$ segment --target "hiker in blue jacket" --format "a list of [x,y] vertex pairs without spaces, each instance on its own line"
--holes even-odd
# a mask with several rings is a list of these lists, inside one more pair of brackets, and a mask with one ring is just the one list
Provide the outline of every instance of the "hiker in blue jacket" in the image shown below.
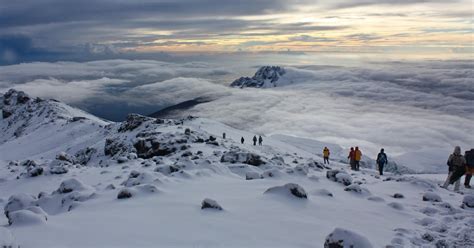
[[388,162],[386,154],[384,153],[384,149],[382,148],[380,152],[377,156],[377,160],[376,160],[378,167],[380,175],[383,175],[383,171],[384,165]]

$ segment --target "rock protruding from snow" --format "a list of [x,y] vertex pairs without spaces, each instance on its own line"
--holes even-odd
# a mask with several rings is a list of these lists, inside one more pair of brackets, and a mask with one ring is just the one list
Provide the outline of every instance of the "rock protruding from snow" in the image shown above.
[[126,188],[121,189],[118,193],[117,198],[118,199],[127,199],[132,197],[133,195],[131,190]]
[[427,193],[423,194],[423,198],[422,196],[423,201],[436,202],[442,202],[442,201],[441,197],[437,194],[432,192],[425,192]]
[[393,198],[400,199],[404,198],[404,195],[400,193],[395,193],[393,196]]
[[10,213],[8,217],[8,221],[10,225],[16,225],[14,226],[21,225],[42,224],[46,223],[47,219],[48,218],[44,215],[36,213],[35,212],[28,209],[25,209],[16,211]]
[[4,212],[7,218],[8,218],[10,213],[18,210],[25,209],[33,204],[36,200],[36,198],[32,196],[25,194],[21,193],[23,194],[19,194],[13,195],[9,198],[7,203],[4,208]]
[[262,88],[277,87],[277,82],[286,72],[284,68],[277,66],[263,66],[256,72],[254,76],[250,78],[248,77],[242,77],[232,82],[230,86],[233,87],[246,88],[244,87]]
[[336,170],[331,170],[327,171],[326,176],[329,180],[340,183],[346,186],[348,186],[352,184],[352,177],[346,172],[342,170],[340,170],[334,169]]
[[70,178],[72,179],[69,179],[62,181],[59,187],[55,192],[55,193],[64,194],[69,193],[75,191],[79,191],[88,190],[92,189],[88,186],[87,186],[80,181],[74,178]]
[[25,93],[22,91],[17,91],[13,89],[8,90],[3,96],[3,100],[2,115],[3,119],[5,119],[13,115],[15,106],[18,105],[22,105],[30,101],[30,97]]
[[216,201],[212,199],[207,198],[203,200],[201,204],[201,209],[210,209],[223,210],[223,209]]
[[153,118],[148,117],[137,114],[129,114],[124,122],[123,121],[120,127],[119,126],[118,132],[122,132],[131,131],[135,129],[145,122],[147,121],[154,120]]
[[293,183],[289,183],[282,186],[271,187],[264,192],[266,194],[277,194],[285,196],[289,196],[294,197],[308,199],[307,194],[303,187],[297,184]]
[[242,163],[251,165],[255,166],[259,166],[264,164],[267,163],[263,160],[261,156],[253,153],[240,151],[232,150],[225,153],[222,156],[220,161],[222,162],[237,163]]
[[327,236],[325,240],[324,247],[327,248],[371,248],[373,247],[367,238],[356,233],[345,229],[337,228]]
[[464,196],[462,203],[464,207],[465,206],[469,208],[474,208],[474,195],[468,195]]

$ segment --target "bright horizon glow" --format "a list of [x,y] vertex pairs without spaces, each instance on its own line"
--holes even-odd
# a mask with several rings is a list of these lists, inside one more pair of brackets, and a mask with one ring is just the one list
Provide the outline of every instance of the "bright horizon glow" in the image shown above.
[[53,60],[58,57],[63,60],[86,59],[122,54],[167,52],[171,53],[190,52],[208,53],[237,52],[323,52],[436,54],[441,60],[452,54],[474,54],[473,7],[471,0],[456,0],[447,2],[438,0],[401,0],[397,1],[377,0],[352,1],[346,0],[329,1],[285,0],[222,1],[210,0],[181,0],[172,2],[160,0],[146,0],[113,2],[88,0],[79,2],[53,0],[16,2],[0,0],[0,62],[23,62],[22,57],[49,58]]

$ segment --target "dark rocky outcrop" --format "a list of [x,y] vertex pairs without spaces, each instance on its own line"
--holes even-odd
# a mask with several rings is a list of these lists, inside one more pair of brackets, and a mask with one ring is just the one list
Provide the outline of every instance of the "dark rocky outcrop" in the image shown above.
[[201,204],[201,209],[208,209],[223,210],[223,208],[214,200],[207,198],[203,200]]

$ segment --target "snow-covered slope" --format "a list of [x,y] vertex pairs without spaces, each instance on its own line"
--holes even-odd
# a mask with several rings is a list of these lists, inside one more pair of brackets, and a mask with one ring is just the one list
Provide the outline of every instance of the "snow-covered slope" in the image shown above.
[[[335,156],[330,165],[324,165],[319,153],[323,144],[317,141],[280,135],[265,137],[262,146],[253,146],[250,141],[254,134],[233,128],[212,120],[192,117],[179,120],[158,119],[132,114],[122,123],[108,123],[81,112],[86,119],[71,121],[71,116],[78,116],[76,110],[54,101],[45,109],[52,109],[50,115],[41,115],[43,102],[29,102],[30,107],[8,103],[8,109],[13,114],[0,122],[6,132],[1,134],[3,142],[0,146],[0,204],[5,214],[0,219],[0,244],[15,247],[260,247],[383,247],[442,247],[446,244],[458,247],[469,247],[474,237],[474,197],[471,190],[463,189],[464,195],[452,193],[437,186],[443,179],[443,175],[396,175],[389,173],[381,177],[372,169],[364,168],[360,171],[352,171],[336,156],[344,156],[344,151],[336,145],[328,144]],[[19,137],[12,136],[7,122],[10,117],[27,124]],[[245,138],[245,144],[240,143],[241,136]]]
[[3,95],[2,118],[0,121],[0,129],[2,134],[0,137],[0,160],[14,160],[26,158],[34,159],[44,157],[51,157],[62,151],[74,153],[83,148],[102,141],[105,134],[104,126],[110,123],[87,113],[83,111],[54,100],[46,100],[38,98],[33,98],[20,91],[11,90]]

